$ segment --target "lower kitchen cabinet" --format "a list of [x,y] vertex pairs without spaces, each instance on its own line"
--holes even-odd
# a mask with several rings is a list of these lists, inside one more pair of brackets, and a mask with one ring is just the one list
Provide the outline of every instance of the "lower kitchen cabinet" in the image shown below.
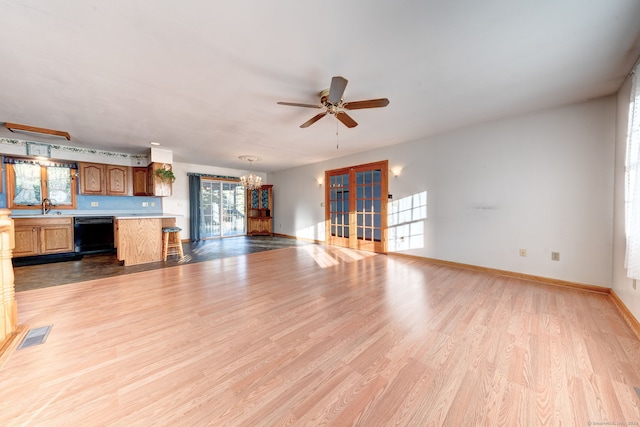
[[74,252],[73,228],[73,222],[71,217],[59,218],[14,218],[14,225],[15,247],[13,251],[13,257],[18,257]]

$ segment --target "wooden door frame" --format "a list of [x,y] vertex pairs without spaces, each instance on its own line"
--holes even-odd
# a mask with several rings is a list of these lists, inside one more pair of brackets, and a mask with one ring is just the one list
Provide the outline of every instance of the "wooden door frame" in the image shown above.
[[[381,253],[387,253],[388,229],[387,207],[388,201],[388,160],[381,161],[335,169],[325,171],[325,229],[326,243],[331,245],[346,246],[354,249],[371,250]],[[381,217],[381,240],[379,246],[379,250],[371,249],[371,243],[366,242],[360,242],[357,237],[357,231],[356,204],[350,202],[356,198],[356,172],[373,170],[378,168],[381,172],[381,193],[380,197],[381,205],[380,213]],[[349,213],[349,241],[348,245],[339,244],[332,241],[330,214],[331,216],[330,197],[330,177],[336,175],[341,175],[343,174],[349,174],[349,188],[353,195],[350,194]]]

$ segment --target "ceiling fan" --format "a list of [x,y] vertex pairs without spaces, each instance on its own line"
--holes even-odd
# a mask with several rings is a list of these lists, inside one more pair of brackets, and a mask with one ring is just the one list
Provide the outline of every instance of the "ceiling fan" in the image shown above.
[[347,114],[344,110],[351,110],[372,108],[385,107],[389,104],[388,98],[383,98],[350,102],[344,102],[343,96],[348,80],[340,76],[333,76],[330,87],[320,92],[320,105],[310,104],[286,102],[277,102],[277,104],[291,106],[322,109],[323,107],[325,110],[308,120],[299,127],[306,128],[319,120],[327,114],[332,114],[347,127],[352,128],[359,124]]

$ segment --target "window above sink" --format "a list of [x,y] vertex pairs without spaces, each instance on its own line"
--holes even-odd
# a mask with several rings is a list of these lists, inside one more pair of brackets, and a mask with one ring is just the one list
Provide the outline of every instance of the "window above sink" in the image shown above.
[[63,163],[15,158],[5,158],[7,177],[7,204],[9,209],[31,209],[38,208],[48,199],[51,203],[51,209],[76,209],[76,183],[75,179],[77,166],[73,163]]

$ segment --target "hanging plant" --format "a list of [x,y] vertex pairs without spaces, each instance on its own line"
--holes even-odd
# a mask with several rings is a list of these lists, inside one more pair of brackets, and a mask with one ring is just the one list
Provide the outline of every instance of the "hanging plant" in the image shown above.
[[173,172],[168,167],[164,167],[155,170],[154,173],[162,182],[172,182],[172,184],[175,180],[175,176]]

